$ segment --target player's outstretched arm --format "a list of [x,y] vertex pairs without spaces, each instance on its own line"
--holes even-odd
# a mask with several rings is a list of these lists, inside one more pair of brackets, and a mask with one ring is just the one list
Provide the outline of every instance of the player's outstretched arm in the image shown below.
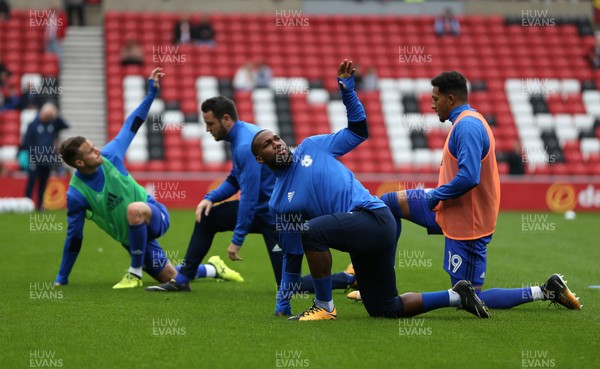
[[103,150],[103,155],[114,155],[121,159],[123,159],[128,148],[140,127],[146,119],[150,108],[159,90],[160,81],[165,75],[161,67],[153,69],[149,77],[149,90],[147,95],[138,107],[128,116],[121,129],[115,138],[107,144]]
[[368,133],[366,123],[366,114],[364,109],[356,94],[354,76],[355,70],[352,65],[352,61],[344,60],[340,65],[338,69],[338,82],[341,91],[343,102],[347,110],[348,124],[348,128],[359,136],[366,138],[368,137]]
[[310,137],[311,141],[336,157],[342,156],[353,149],[368,138],[368,132],[365,111],[354,89],[355,84],[354,79],[355,70],[352,66],[352,62],[345,59],[338,68],[337,74],[337,78],[340,88],[343,102],[347,111],[348,127],[332,134],[326,135],[321,135]]
[[68,284],[68,278],[76,260],[82,244],[83,234],[83,228],[85,220],[85,206],[80,201],[82,200],[68,195],[67,202],[67,219],[68,225],[67,230],[67,234],[63,248],[63,255],[58,274],[54,283],[56,285],[64,285]]

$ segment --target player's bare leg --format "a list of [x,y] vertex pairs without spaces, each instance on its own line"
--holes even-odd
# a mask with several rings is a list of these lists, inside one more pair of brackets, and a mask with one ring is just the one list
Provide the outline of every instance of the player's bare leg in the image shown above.
[[308,262],[311,275],[314,278],[323,278],[331,275],[332,259],[330,251],[306,251],[305,254]]
[[174,268],[172,264],[168,261],[164,269],[158,274],[154,277],[158,282],[165,283],[170,281],[176,277],[177,273],[176,269]]
[[143,223],[149,224],[152,214],[151,208],[144,202],[136,202],[130,203],[127,207],[127,217],[129,225],[137,225]]

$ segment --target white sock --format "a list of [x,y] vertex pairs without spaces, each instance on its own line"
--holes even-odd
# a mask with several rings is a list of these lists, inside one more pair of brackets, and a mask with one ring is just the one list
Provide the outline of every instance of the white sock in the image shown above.
[[322,301],[315,299],[314,301],[315,305],[328,311],[328,312],[332,312],[334,308],[334,305],[333,300],[327,301]]
[[460,307],[461,303],[460,295],[456,292],[451,289],[448,290],[449,298],[449,303],[451,307]]
[[136,276],[141,279],[142,277],[142,267],[135,268],[130,266],[128,272],[135,275]]
[[206,278],[216,278],[217,276],[217,272],[215,267],[211,264],[204,264],[204,266],[206,270]]
[[530,287],[533,299],[533,301],[543,300],[544,299],[544,295],[540,287],[538,286],[532,286],[534,287]]

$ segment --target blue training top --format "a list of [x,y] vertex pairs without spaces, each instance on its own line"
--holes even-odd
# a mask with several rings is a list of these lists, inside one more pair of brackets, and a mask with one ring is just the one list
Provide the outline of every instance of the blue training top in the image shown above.
[[242,245],[256,216],[270,224],[275,224],[268,210],[268,205],[276,178],[269,169],[260,165],[256,160],[250,149],[254,135],[260,130],[259,126],[237,120],[225,139],[231,144],[233,167],[227,179],[216,189],[206,194],[204,198],[214,202],[219,202],[227,199],[241,189],[241,194],[236,225],[231,242],[238,246]]
[[341,88],[343,102],[347,109],[348,127],[332,134],[312,136],[304,140],[293,153],[293,160],[290,166],[276,169],[275,174],[277,178],[269,206],[276,223],[276,227],[281,235],[285,252],[300,253],[298,238],[302,227],[300,223],[323,215],[342,212],[350,212],[360,207],[370,209],[382,208],[386,206],[380,199],[373,195],[355,178],[353,173],[335,158],[342,156],[363,142],[368,136],[365,111],[354,90],[354,76],[342,79],[338,77],[338,81],[343,83],[346,88]]
[[350,212],[359,207],[370,209],[381,208],[387,206],[378,197],[372,196],[364,186],[355,178],[353,173],[335,158],[344,155],[366,139],[360,136],[346,128],[332,134],[313,136],[304,140],[293,153],[293,163],[287,168],[279,169],[275,171],[277,178],[269,206],[276,222],[276,228],[280,233],[282,245],[285,251],[297,254],[302,253],[301,249],[300,234],[304,229],[303,222],[322,215],[343,212]]
[[[86,209],[92,209],[85,198],[75,187],[69,186],[67,193],[67,215],[68,223],[67,236],[64,245],[63,256],[56,282],[67,284],[69,275],[75,262],[81,247],[83,236],[83,228],[85,220]],[[147,118],[148,112],[158,91],[154,85],[154,80],[150,78],[148,94],[142,102],[127,118],[123,126],[116,137],[105,145],[100,154],[107,159],[124,175],[129,175],[124,165],[125,154],[139,128]],[[104,185],[105,178],[102,170],[97,170],[94,174],[86,175],[76,170],[75,175],[96,191],[101,191]],[[148,195],[147,202],[157,202],[152,196]]]

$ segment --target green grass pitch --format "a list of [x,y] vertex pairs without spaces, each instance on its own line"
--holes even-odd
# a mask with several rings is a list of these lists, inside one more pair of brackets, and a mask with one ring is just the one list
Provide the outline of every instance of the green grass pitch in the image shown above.
[[[600,249],[597,234],[600,218],[598,214],[578,214],[576,220],[568,221],[558,214],[501,213],[493,242],[488,249],[488,267],[485,287],[517,287],[544,282],[553,271],[563,273],[573,291],[577,293],[584,305],[581,311],[558,310],[544,302],[534,302],[509,310],[494,310],[492,320],[480,320],[465,312],[451,308],[437,310],[409,320],[370,319],[361,304],[348,301],[342,291],[334,291],[338,321],[300,323],[274,317],[275,284],[262,239],[256,235],[249,236],[241,252],[244,261],[233,263],[226,259],[230,233],[217,235],[209,256],[217,254],[245,277],[246,283],[219,282],[215,280],[193,281],[191,293],[166,294],[146,292],[142,289],[115,291],[111,288],[123,275],[130,262],[123,248],[90,223],[86,223],[83,247],[67,286],[51,288],[60,263],[66,225],[66,212],[50,212],[38,215],[0,215],[2,255],[0,259],[4,285],[0,302],[0,317],[2,357],[0,366],[7,369],[51,367],[76,368],[325,368],[599,368],[600,290],[588,287],[600,284]],[[427,235],[423,229],[404,221],[396,269],[399,292],[449,289],[449,278],[440,266],[443,260],[443,237]],[[192,229],[193,215],[191,211],[171,211],[171,228],[159,242],[176,262],[183,258]],[[312,296],[301,295],[293,300],[294,313],[311,305]],[[343,270],[349,261],[348,255],[334,251],[334,271]],[[144,286],[153,284],[153,280],[144,275]]]

